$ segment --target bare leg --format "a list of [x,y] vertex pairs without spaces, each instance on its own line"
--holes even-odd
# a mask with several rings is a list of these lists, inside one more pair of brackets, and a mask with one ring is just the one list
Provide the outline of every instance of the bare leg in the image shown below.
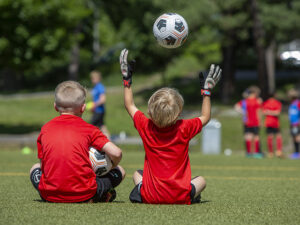
[[126,175],[126,173],[124,169],[124,168],[119,165],[116,167],[115,168],[119,170],[120,170],[120,171],[122,175],[122,179],[123,181]]
[[138,184],[142,181],[143,177],[143,170],[138,170],[134,172],[133,177],[133,181],[136,186]]
[[206,183],[205,179],[201,176],[200,176],[193,178],[191,181],[192,184],[194,185],[196,190],[195,197],[199,195],[206,187]]
[[41,167],[40,163],[35,163],[37,164],[34,164],[30,170],[30,176],[32,172],[32,171],[37,168],[40,168]]

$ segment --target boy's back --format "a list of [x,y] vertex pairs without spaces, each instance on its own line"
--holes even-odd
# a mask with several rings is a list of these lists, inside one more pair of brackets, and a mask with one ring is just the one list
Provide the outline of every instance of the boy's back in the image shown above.
[[189,142],[195,135],[201,131],[202,127],[201,119],[197,118],[186,120],[178,120],[174,125],[164,128],[159,128],[141,112],[137,111],[134,116],[134,123],[143,141],[146,155],[145,159],[143,175],[143,184],[141,188],[141,194],[144,202],[147,203],[190,204],[191,200],[190,196],[191,190],[191,171],[188,150]]
[[42,127],[42,129],[38,139],[38,156],[41,160],[42,166],[42,175],[39,187],[40,195],[46,200],[53,202],[78,202],[87,200],[91,198],[95,195],[97,187],[95,175],[90,165],[89,154],[89,147],[92,146],[100,150],[109,140],[95,127],[87,123],[77,116],[71,115],[62,115],[53,119]]
[[[264,110],[275,111],[281,111],[282,106],[281,102],[277,100],[274,98],[269,98],[268,100],[264,102],[263,107]],[[268,127],[279,128],[279,118],[278,116],[270,115],[266,115],[265,123],[265,127]]]
[[260,121],[259,120],[258,110],[261,108],[261,104],[259,100],[258,99],[253,97],[249,97],[249,98],[243,100],[238,103],[244,112],[244,124],[248,127],[255,127],[259,126]]

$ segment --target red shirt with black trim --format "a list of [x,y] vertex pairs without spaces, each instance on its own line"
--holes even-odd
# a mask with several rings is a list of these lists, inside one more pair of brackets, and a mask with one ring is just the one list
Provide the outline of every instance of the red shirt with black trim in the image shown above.
[[[281,102],[275,99],[275,98],[271,98],[264,102],[263,106],[263,110],[266,111],[277,111],[281,112],[282,106]],[[265,127],[278,128],[279,128],[280,125],[279,118],[278,116],[266,115],[265,120]]]
[[252,97],[240,101],[238,104],[241,108],[243,112],[243,121],[246,127],[256,127],[260,126],[259,113],[260,108],[261,110],[262,105],[260,100],[256,98],[252,98]]
[[97,187],[96,180],[96,176],[91,166],[91,163],[89,159],[89,147],[92,146],[100,151],[109,140],[101,132],[98,128],[85,122],[82,118],[72,115],[61,115],[51,120],[43,126],[37,141],[38,153],[38,158],[41,159],[41,166],[42,174],[39,186],[39,192],[44,199],[51,202],[78,202],[85,201],[91,198],[95,195]]
[[202,123],[199,117],[197,118],[185,120],[179,120],[172,126],[164,128],[159,128],[140,111],[137,111],[134,116],[134,124],[140,135],[143,141],[145,152],[145,157],[143,175],[143,179],[141,189],[141,195],[144,203],[159,204],[190,204],[191,202],[190,194],[191,190],[191,170],[188,152],[189,142],[192,138],[202,130]]

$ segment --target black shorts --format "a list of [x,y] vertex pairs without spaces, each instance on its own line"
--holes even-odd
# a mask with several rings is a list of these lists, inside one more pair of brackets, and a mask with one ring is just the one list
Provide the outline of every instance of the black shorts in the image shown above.
[[292,136],[296,136],[300,134],[300,126],[291,126],[290,128],[291,134]]
[[[142,182],[140,182],[140,183],[136,185],[130,194],[129,198],[132,203],[143,203],[142,200],[141,194],[141,190]],[[191,183],[191,191],[190,196],[191,200],[191,204],[196,203],[200,203],[200,194],[199,196],[195,196],[196,192],[196,188],[195,188],[194,184]]]
[[260,134],[259,133],[259,127],[250,127],[244,126],[244,133],[250,133],[256,135]]
[[[105,202],[106,200],[106,194],[121,183],[122,179],[122,174],[120,170],[118,169],[112,169],[110,172],[105,175],[100,177],[96,177],[97,189],[96,194],[92,198],[93,202]],[[30,175],[30,179],[35,189],[39,192],[38,187],[39,185],[42,172],[40,168],[35,168]],[[40,195],[42,200],[46,201],[41,197],[43,196]],[[88,202],[89,200],[85,201],[83,202]]]
[[280,130],[279,128],[267,127],[266,129],[266,133],[269,134],[277,134],[281,131]]
[[104,125],[104,119],[105,113],[103,112],[104,113],[100,113],[94,112],[92,116],[91,123],[91,124],[95,126],[100,127]]

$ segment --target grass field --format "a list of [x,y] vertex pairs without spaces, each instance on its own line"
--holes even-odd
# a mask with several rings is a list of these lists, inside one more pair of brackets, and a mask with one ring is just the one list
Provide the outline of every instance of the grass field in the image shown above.
[[124,157],[122,163],[127,172],[127,176],[123,183],[117,188],[117,197],[114,203],[82,204],[58,204],[41,202],[37,193],[31,185],[28,173],[31,166],[36,160],[36,153],[29,155],[23,155],[18,151],[0,151],[0,224],[106,224],[228,224],[232,225],[237,224],[300,224],[300,196],[299,192],[300,182],[300,165],[298,161],[271,159],[255,160],[236,155],[230,157],[220,156],[204,156],[197,152],[190,153],[193,176],[202,175],[206,178],[208,185],[202,196],[203,203],[189,206],[181,205],[139,205],[130,203],[128,197],[133,185],[131,178],[133,171],[143,166],[143,152],[124,149]]

